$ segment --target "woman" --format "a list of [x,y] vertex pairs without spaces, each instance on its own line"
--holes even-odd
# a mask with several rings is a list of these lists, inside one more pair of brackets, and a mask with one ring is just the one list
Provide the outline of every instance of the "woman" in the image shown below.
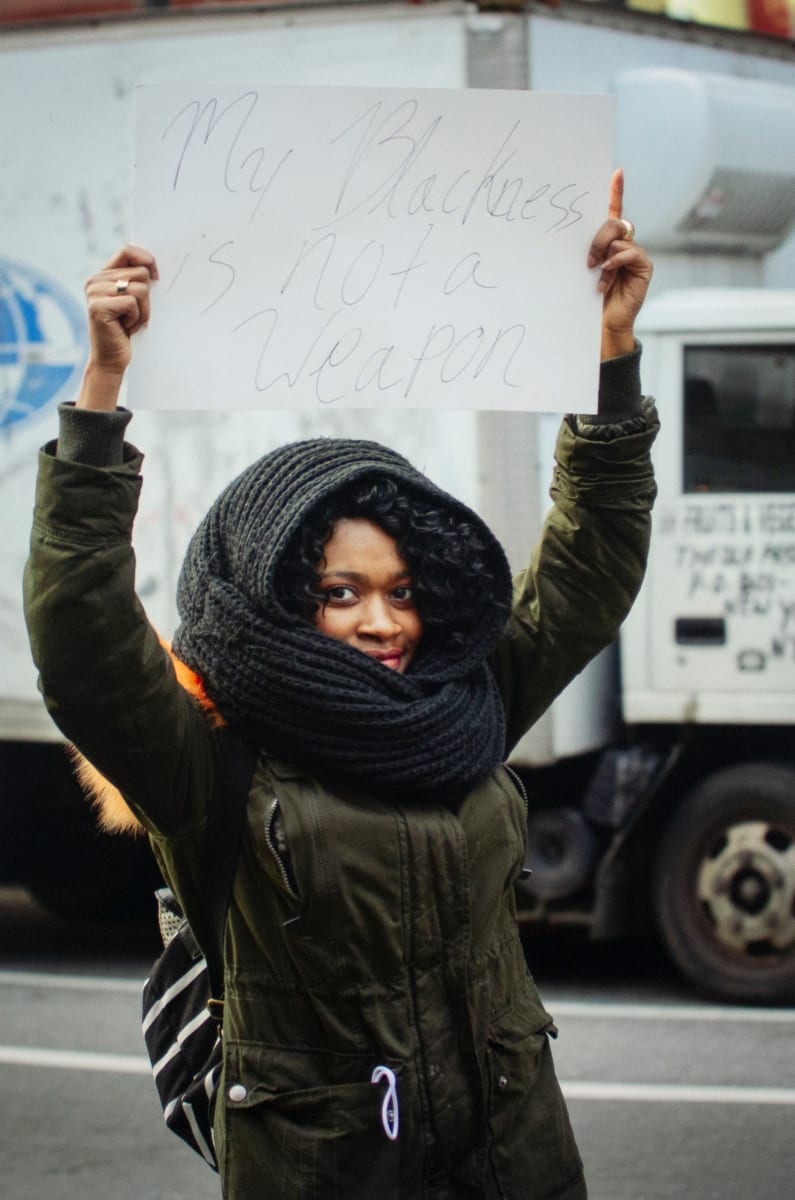
[[127,246],[88,282],[91,353],[77,405],[62,408],[60,439],[44,449],[25,594],[31,641],[48,707],[63,731],[112,782],[147,831],[164,874],[189,913],[200,885],[198,851],[218,753],[212,725],[226,721],[260,747],[227,927],[223,1076],[214,1139],[228,1200],[341,1198],[581,1200],[586,1194],[581,1166],[547,1041],[556,1032],[526,968],[516,926],[513,887],[526,851],[526,802],[501,762],[519,737],[594,654],[613,638],[642,580],[654,487],[648,452],[657,426],[652,404],[641,400],[633,323],[651,277],[650,263],[621,216],[620,175],[611,192],[611,211],[589,251],[604,295],[599,415],[564,419],[559,437],[552,510],[530,566],[511,587],[503,552],[481,520],[388,449],[363,441],[319,440],[283,447],[245,471],[215,502],[191,542],[180,579],[175,655],[198,679],[202,703],[184,689],[135,597],[130,536],[139,487],[140,454],[122,439],[130,414],[115,407],[134,332],[147,320],[155,262],[144,250]]

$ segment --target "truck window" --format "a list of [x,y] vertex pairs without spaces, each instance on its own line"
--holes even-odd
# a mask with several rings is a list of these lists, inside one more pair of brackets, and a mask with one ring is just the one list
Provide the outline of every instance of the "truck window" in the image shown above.
[[687,492],[795,492],[795,345],[690,346],[684,350],[683,491]]

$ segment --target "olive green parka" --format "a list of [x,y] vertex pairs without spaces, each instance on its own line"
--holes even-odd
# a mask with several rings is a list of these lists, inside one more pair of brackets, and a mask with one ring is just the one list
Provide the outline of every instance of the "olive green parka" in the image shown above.
[[[528,972],[516,925],[513,887],[526,853],[526,802],[503,767],[458,803],[418,804],[352,787],[331,787],[294,764],[261,754],[251,786],[240,860],[227,922],[224,1066],[214,1134],[227,1200],[581,1200],[586,1195],[581,1164],[552,1064],[548,1039],[555,1031]],[[141,456],[129,445],[120,466],[91,466],[57,457],[54,442],[42,452],[25,599],[32,647],[48,709],[63,733],[116,785],[145,827],[166,878],[189,914],[198,891],[201,838],[217,759],[217,740],[203,711],[182,687],[135,594],[131,533],[139,493]],[[643,578],[654,489],[649,451],[656,429],[655,409],[646,401],[641,414],[614,424],[567,417],[559,435],[550,515],[530,566],[515,582],[513,614],[492,662],[506,712],[509,749],[589,660],[614,638]],[[387,1115],[400,1126],[393,1140]]]

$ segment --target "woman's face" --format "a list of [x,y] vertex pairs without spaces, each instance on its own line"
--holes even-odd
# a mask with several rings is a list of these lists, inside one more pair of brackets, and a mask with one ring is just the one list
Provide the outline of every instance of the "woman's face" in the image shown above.
[[316,627],[326,635],[343,641],[383,663],[385,667],[402,673],[406,671],[418,647],[422,634],[422,623],[415,606],[410,570],[400,555],[394,538],[369,520],[360,517],[339,520],[324,548],[324,558],[318,566],[321,605],[314,618]]

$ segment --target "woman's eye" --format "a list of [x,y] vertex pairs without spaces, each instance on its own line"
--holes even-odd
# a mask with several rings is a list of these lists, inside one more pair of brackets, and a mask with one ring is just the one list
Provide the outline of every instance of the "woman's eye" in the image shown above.
[[414,599],[414,591],[412,585],[406,584],[395,588],[392,592],[392,596],[394,600],[400,603],[412,603]]
[[325,589],[323,594],[325,602],[345,603],[355,599],[355,593],[352,587],[340,584]]

